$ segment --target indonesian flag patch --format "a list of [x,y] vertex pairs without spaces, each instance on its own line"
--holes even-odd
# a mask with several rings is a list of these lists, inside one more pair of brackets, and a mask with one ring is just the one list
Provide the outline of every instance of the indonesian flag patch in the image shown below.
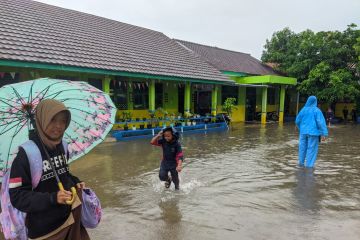
[[21,187],[22,185],[22,178],[20,177],[16,178],[10,178],[9,183],[9,188],[14,188]]

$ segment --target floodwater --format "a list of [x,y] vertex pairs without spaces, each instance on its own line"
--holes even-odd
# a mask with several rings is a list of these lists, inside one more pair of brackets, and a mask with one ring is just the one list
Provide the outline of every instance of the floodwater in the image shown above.
[[274,239],[278,240],[309,239],[360,239],[360,126],[352,125],[336,125],[329,129],[330,136],[325,143],[321,143],[315,171],[311,172],[297,167],[297,152],[298,136],[293,124],[269,124],[265,127],[255,124],[234,125],[232,130],[223,132],[185,134],[181,140],[186,159],[181,177],[181,191],[175,191],[173,186],[169,189],[164,189],[164,185],[158,180],[158,169],[161,149],[149,144],[150,139],[112,143],[103,143],[82,159],[71,165],[72,171],[96,191],[101,200],[104,211],[102,221],[98,228],[89,231],[93,239],[123,239],[127,240],[140,239],[162,239],[166,240],[197,239]]

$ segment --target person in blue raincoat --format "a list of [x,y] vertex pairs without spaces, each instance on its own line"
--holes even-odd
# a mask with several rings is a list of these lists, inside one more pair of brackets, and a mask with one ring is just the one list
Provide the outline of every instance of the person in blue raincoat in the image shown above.
[[325,119],[321,111],[317,106],[317,98],[314,96],[310,96],[307,101],[305,105],[299,113],[296,118],[296,124],[300,132],[299,137],[299,165],[304,167],[310,168],[314,167],[316,160],[318,152],[319,141],[320,137],[323,142],[328,135],[328,132]]

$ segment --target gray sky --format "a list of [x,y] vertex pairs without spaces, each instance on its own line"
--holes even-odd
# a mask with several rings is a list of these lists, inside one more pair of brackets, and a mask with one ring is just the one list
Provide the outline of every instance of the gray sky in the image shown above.
[[159,31],[170,37],[231,50],[249,53],[256,58],[260,59],[266,39],[270,39],[273,33],[287,27],[296,33],[308,29],[315,31],[338,30],[342,31],[351,23],[356,23],[360,28],[360,0],[230,0],[39,0],[40,2],[80,11]]

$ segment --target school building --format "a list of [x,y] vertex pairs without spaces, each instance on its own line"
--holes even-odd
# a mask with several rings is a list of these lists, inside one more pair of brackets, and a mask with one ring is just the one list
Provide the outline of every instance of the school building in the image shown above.
[[80,12],[29,0],[0,0],[0,87],[4,85],[44,77],[81,81],[85,81],[109,94],[118,108],[119,118],[123,112],[131,113],[132,118],[149,118],[149,112],[161,108],[170,113],[216,114],[222,111],[221,106],[227,97],[236,97],[237,110],[233,113],[233,121],[237,122],[255,119],[260,114],[262,123],[266,122],[266,112],[279,112],[279,122],[283,122],[285,111],[291,112],[293,102],[289,94],[291,87],[296,84],[296,79],[282,76],[269,67],[248,54],[172,39],[160,32]]

